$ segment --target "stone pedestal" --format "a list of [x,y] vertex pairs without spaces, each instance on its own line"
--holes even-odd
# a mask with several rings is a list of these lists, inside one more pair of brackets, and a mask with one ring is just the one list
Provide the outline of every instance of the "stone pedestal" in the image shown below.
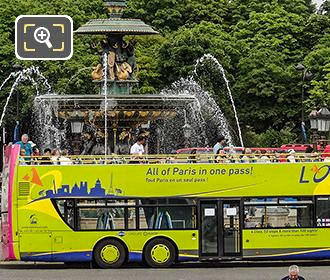
[[[134,88],[138,86],[138,81],[136,80],[128,80],[120,81],[116,80],[114,81],[108,80],[107,83],[107,94],[110,95],[127,95],[132,93]],[[104,95],[105,91],[104,80],[99,80],[101,81],[92,81],[99,84],[99,94]]]

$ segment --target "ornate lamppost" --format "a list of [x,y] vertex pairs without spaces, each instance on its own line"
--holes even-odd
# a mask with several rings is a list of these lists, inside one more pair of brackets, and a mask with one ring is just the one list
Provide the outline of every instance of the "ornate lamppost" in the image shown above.
[[309,115],[310,124],[311,132],[311,142],[313,145],[313,150],[316,151],[317,151],[317,143],[316,143],[318,135],[317,134],[317,115],[318,113],[316,109],[313,109]]
[[322,140],[328,141],[327,136],[327,135],[330,130],[330,112],[326,106],[324,106],[319,110],[317,111],[316,109],[312,110],[309,116],[312,133],[312,138],[313,148],[315,152],[317,149],[317,143],[320,139],[322,143],[324,141]]
[[79,155],[80,153],[81,140],[79,136],[80,136],[83,131],[84,123],[81,112],[75,111],[75,112],[71,119],[70,120],[71,128],[71,132],[73,136],[72,142],[73,146],[73,151],[75,155]]
[[[318,116],[317,121],[318,131],[320,134],[320,136],[321,144],[325,144],[325,143],[328,139],[327,140],[327,135],[330,130],[330,112],[327,107],[323,106],[318,112]],[[324,136],[321,135],[323,134]]]
[[302,138],[304,144],[305,142],[305,130],[304,115],[305,107],[304,109],[304,104],[305,86],[305,82],[306,80],[310,80],[312,77],[313,76],[310,70],[303,65],[303,64],[300,63],[295,66],[295,70],[303,72],[302,73],[302,78],[301,97],[301,107],[302,105],[301,112],[301,120]]

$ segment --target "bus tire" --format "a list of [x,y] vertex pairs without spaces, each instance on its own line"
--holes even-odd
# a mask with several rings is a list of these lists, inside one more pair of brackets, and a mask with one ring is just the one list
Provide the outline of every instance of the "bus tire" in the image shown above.
[[123,265],[126,259],[126,251],[123,245],[120,241],[113,239],[106,239],[101,241],[95,246],[94,251],[94,259],[97,265],[101,268],[107,269],[108,268],[118,268]]
[[172,242],[164,238],[156,238],[152,240],[146,245],[144,252],[144,259],[147,264],[151,267],[156,268],[163,268],[171,266],[175,261],[176,259],[176,250]]

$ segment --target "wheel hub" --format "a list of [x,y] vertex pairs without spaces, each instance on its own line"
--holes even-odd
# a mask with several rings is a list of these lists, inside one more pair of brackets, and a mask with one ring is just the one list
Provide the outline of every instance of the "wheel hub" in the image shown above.
[[102,260],[106,263],[111,264],[117,262],[120,257],[120,252],[118,248],[115,246],[110,244],[108,245],[107,245],[102,248],[100,256],[101,256]]
[[170,256],[170,251],[168,247],[166,245],[162,244],[158,244],[154,246],[151,251],[151,257],[154,262],[159,263],[165,263],[169,260]]

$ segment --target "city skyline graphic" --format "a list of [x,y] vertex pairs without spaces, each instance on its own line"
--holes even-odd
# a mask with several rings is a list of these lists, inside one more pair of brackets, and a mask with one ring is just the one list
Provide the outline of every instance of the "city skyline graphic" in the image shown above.
[[[67,184],[62,185],[62,187],[58,189],[55,188],[50,190],[42,191],[38,194],[45,198],[67,197],[99,197],[114,196],[113,192],[111,191],[113,187],[109,187],[108,194],[106,194],[106,189],[102,187],[101,181],[98,178],[95,183],[94,187],[93,187],[89,189],[88,186],[88,182],[86,181],[81,181],[79,187],[77,183],[75,183],[72,188]],[[41,195],[45,194],[44,196]]]

